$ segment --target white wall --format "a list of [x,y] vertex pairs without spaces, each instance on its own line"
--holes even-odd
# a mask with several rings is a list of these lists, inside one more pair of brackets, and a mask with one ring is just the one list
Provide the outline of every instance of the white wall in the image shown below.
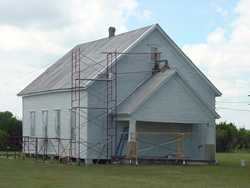
[[137,111],[132,114],[133,119],[140,121],[168,122],[177,123],[187,123],[194,124],[194,123],[198,124],[202,123],[206,124],[213,118],[212,114],[207,109],[188,88],[182,81],[177,74],[176,74],[160,88],[142,105],[137,109]]
[[[198,124],[199,129],[197,134],[203,134],[202,144],[215,144],[215,118],[204,108],[193,99],[178,82],[177,77],[172,82],[170,86],[166,86],[166,90],[162,89],[158,95],[153,96],[156,100],[149,102],[142,107],[143,112],[133,114],[133,119],[143,121],[169,122],[192,123]],[[160,32],[154,31],[146,38],[139,43],[133,50],[133,52],[150,52],[150,47],[153,46],[157,47],[161,53],[161,59],[167,59],[169,64],[170,68],[175,69],[194,91],[201,97],[203,101],[213,109],[215,109],[215,93],[199,74],[176,50],[164,37]],[[124,76],[118,85],[120,89],[118,91],[124,91],[126,92],[133,90],[127,86],[131,86],[138,81],[135,80],[143,77],[147,78],[147,73],[134,76],[135,75]],[[119,62],[123,70],[131,71],[140,69],[151,70],[150,66],[146,66],[142,69],[140,64],[136,64],[137,62],[132,60],[125,62],[126,58]],[[204,156],[198,156],[199,159],[204,158]],[[122,96],[123,99],[127,97]]]
[[185,60],[185,58],[180,55],[164,37],[161,33],[156,30],[149,35],[146,39],[139,44],[137,48],[146,48],[140,46],[148,46],[153,45],[157,47],[161,53],[161,58],[163,59],[167,59],[170,66],[172,68],[176,69],[181,75],[188,83],[203,99],[210,107],[215,108],[215,94],[214,92],[208,85],[200,76],[198,72]]
[[[172,46],[158,30],[155,30],[149,35],[141,41],[133,48],[131,52],[150,52],[152,46],[157,47],[159,52],[161,52],[161,59],[167,59],[169,64],[170,68],[175,69],[188,84],[202,99],[206,103],[213,109],[215,109],[215,94],[214,92],[207,83],[193,67],[187,61],[183,56],[178,53],[176,49]],[[152,71],[152,63],[150,59],[150,55],[125,55],[118,63],[118,72],[145,71]],[[151,76],[151,74],[147,72],[145,73],[118,75],[118,96],[119,102],[121,101],[129,95],[137,85]]]
[[[41,136],[41,110],[48,110],[49,126],[48,137],[55,137],[54,118],[53,110],[57,109],[61,109],[62,125],[62,137],[66,138],[70,138],[70,115],[69,111],[70,105],[70,92],[66,93],[53,93],[28,97],[23,97],[23,125],[24,123],[23,132],[24,136],[29,136],[30,132],[30,111],[36,111],[36,128],[37,136]],[[214,93],[208,85],[203,81],[198,73],[188,64],[184,58],[180,56],[172,46],[163,37],[158,31],[154,31],[154,32],[138,44],[133,50],[135,52],[149,52],[152,46],[158,47],[158,48],[161,53],[162,59],[168,59],[170,67],[176,69],[188,83],[202,98],[207,104],[213,108],[215,108],[215,98]],[[98,122],[92,120],[97,118],[98,114],[103,113],[100,111],[96,111],[92,110],[87,113],[85,118],[89,122],[88,127],[88,131],[86,124],[80,129],[85,131],[83,140],[94,145],[98,143],[103,144],[105,136],[105,131],[106,127],[105,124],[106,120],[105,117],[101,118]],[[123,75],[118,77],[118,98],[120,102],[130,95],[138,85],[151,76],[151,72],[146,72],[144,73]],[[148,56],[148,61],[143,57],[138,58],[134,57],[127,57],[118,62],[118,72],[145,71],[152,71],[152,63],[150,60],[150,56]],[[102,107],[105,103],[99,101],[105,98],[105,91],[103,92],[100,88],[100,84],[94,84],[88,91],[88,95],[89,101],[85,96],[85,102],[81,102],[91,107]],[[198,116],[197,122],[208,122],[213,125],[214,119],[203,114]],[[214,143],[215,137],[214,130],[214,126],[208,129],[209,131],[207,141],[209,143]],[[100,157],[99,155],[89,151],[90,155],[87,158],[104,158],[105,155]],[[173,117],[178,115],[178,110],[175,109],[172,113]],[[194,109],[192,116],[197,112],[199,112],[200,108]],[[144,115],[140,120],[144,121],[147,116]],[[160,116],[156,117],[159,121],[163,121]],[[189,106],[196,108],[196,107],[192,102]],[[177,106],[180,111],[182,103]],[[182,111],[183,118],[187,115]],[[171,94],[175,96],[176,92]],[[188,121],[187,118],[182,120]],[[89,139],[86,138],[88,133]]]
[[[48,138],[56,138],[55,125],[55,110],[60,110],[61,116],[61,139],[70,139],[70,124],[71,118],[70,120],[71,97],[71,92],[58,92],[56,93],[52,93],[39,95],[29,96],[23,97],[23,136],[31,136],[30,129],[31,125],[30,112],[34,111],[36,114],[36,122],[35,137],[44,137],[42,130],[42,111],[47,109],[48,113]],[[87,126],[82,124],[81,130],[82,134],[81,135],[81,140],[87,140]],[[82,97],[82,102],[81,100],[82,105],[87,105],[87,101],[86,92],[82,92],[85,97]],[[56,153],[50,145],[49,154]],[[63,141],[65,146],[61,147],[68,147],[67,141]],[[81,150],[85,150],[86,146],[82,147],[81,145]],[[81,157],[84,157],[85,153],[81,152]],[[87,116],[87,113],[84,114]],[[72,153],[75,155],[75,152]],[[58,143],[54,143],[55,145]]]

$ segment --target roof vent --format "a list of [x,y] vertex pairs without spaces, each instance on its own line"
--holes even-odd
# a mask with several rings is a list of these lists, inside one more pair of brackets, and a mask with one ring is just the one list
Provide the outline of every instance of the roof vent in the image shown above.
[[115,27],[109,27],[109,38],[116,36],[115,35],[115,29],[116,31]]

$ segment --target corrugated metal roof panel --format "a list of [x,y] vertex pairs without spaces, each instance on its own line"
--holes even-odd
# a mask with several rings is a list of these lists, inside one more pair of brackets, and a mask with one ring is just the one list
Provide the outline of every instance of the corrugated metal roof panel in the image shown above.
[[[109,52],[115,51],[122,52],[128,48],[148,30],[153,26],[148,26],[139,29],[120,34],[110,38],[105,38],[94,41],[81,44],[76,47],[80,47],[82,58],[81,56],[82,63],[81,61],[82,78],[86,78],[91,79],[95,77],[106,65],[106,56],[103,52]],[[20,96],[47,91],[56,90],[67,89],[71,87],[71,55],[72,49],[64,56],[51,66],[43,73],[19,93]]]
[[162,85],[174,75],[176,71],[174,70],[168,69],[163,72],[161,72],[157,73],[146,82],[133,93],[124,101],[119,105],[118,112],[120,114],[130,114],[132,113],[142,104],[150,97],[151,97],[153,93],[159,89]]

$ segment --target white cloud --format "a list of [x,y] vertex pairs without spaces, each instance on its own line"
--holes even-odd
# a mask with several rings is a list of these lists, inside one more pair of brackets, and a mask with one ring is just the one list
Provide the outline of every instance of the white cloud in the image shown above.
[[216,12],[224,17],[227,17],[229,15],[228,11],[224,9],[221,7],[216,7]]
[[0,24],[3,25],[9,24],[21,27],[44,26],[50,27],[52,26],[64,24],[68,22],[67,15],[67,9],[70,1],[62,0],[56,0],[50,1],[46,0],[42,1],[34,0],[25,1],[11,0],[0,0]]
[[[216,29],[208,35],[206,42],[198,44],[190,44],[184,45],[183,49],[206,74],[212,81],[223,93],[223,97],[217,100],[238,101],[249,101],[247,95],[250,94],[250,44],[250,14],[249,10],[250,4],[250,0],[240,0],[235,9],[236,19],[231,23],[230,27],[225,26],[224,28],[220,27]],[[247,125],[250,129],[250,122],[248,118],[250,114],[250,112],[235,111],[235,113],[218,110],[224,119],[238,123],[239,126]],[[236,109],[243,109],[250,110],[249,106],[246,103]],[[229,107],[235,108],[235,105],[225,104]],[[230,32],[227,28],[231,28]],[[217,106],[220,106],[219,102]]]
[[30,83],[30,79],[34,79],[40,73],[40,69],[38,69],[34,67],[24,65],[20,66],[17,62],[12,62],[11,65],[13,66],[8,66],[8,64],[2,65],[3,64],[0,65],[1,71],[0,79],[1,79],[0,95],[1,99],[0,106],[1,111],[3,110],[7,110],[12,111],[16,115],[21,118],[21,103],[20,99],[16,95],[22,88],[24,84]]
[[143,9],[143,14],[142,14],[144,18],[150,18],[152,16],[152,12],[150,10],[146,9],[144,11]]
[[92,40],[100,37],[104,37],[108,34],[107,29],[110,25],[115,26],[118,32],[122,32],[127,30],[127,22],[130,17],[149,19],[150,13],[140,7],[137,0],[121,0],[118,2],[114,0],[52,0],[54,1],[46,0],[41,1],[33,0],[26,1],[14,0],[0,0],[0,68],[1,72],[0,77],[0,111],[6,110],[10,110],[15,113],[20,117],[21,115],[21,99],[16,97],[16,94],[39,74],[48,64],[53,63],[56,59],[61,57],[64,53],[75,45],[83,42]]
[[210,33],[208,37],[207,38],[207,42],[213,44],[223,44],[225,41],[225,32],[223,28],[217,28],[214,32]]
[[52,53],[50,54],[58,53],[62,53],[64,49],[63,47],[56,43],[56,40],[52,40],[53,35],[55,39],[56,33],[59,34],[58,32],[47,32],[38,30],[30,29],[25,29],[25,30],[15,26],[4,25],[0,25],[0,33],[1,31],[0,40],[0,48],[3,52],[16,51],[36,51],[38,50],[42,52],[40,53]]

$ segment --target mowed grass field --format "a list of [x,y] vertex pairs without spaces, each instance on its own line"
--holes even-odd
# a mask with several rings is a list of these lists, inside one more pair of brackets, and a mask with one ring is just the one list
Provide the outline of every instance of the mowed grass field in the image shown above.
[[[83,188],[135,188],[139,187],[146,188],[186,188],[209,188],[250,188],[250,154],[235,153],[233,154],[217,154],[217,159],[219,160],[220,164],[216,166],[185,166],[163,165],[142,165],[137,167],[124,165],[120,166],[114,165],[94,165],[85,167],[73,166],[60,164],[53,162],[44,163],[40,161],[13,159],[0,159],[0,188]],[[240,166],[240,159],[245,159],[247,163],[245,168]]]

